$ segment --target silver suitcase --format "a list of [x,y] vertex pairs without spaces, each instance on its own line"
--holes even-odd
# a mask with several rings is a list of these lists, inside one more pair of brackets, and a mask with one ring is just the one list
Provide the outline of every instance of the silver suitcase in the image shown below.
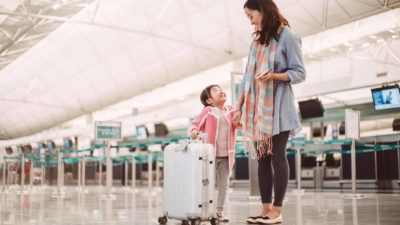
[[215,213],[215,157],[215,151],[213,145],[204,143],[204,141],[198,140],[179,144],[173,143],[167,146],[164,151],[164,216],[159,217],[159,224],[167,224],[168,218],[181,220],[183,225],[195,225],[199,224],[203,221],[210,221],[212,225],[219,224],[218,218],[214,217]]

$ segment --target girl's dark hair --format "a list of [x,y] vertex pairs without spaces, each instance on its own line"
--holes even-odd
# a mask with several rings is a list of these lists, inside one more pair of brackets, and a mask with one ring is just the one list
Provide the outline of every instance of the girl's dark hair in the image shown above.
[[264,44],[269,45],[270,38],[275,38],[278,42],[279,38],[279,34],[281,25],[290,26],[288,22],[285,17],[281,14],[277,6],[273,0],[246,0],[245,5],[244,3],[244,8],[247,8],[251,10],[256,10],[260,12],[262,16],[262,31],[255,31],[254,35],[255,34],[260,44]]
[[205,107],[210,106],[211,106],[211,105],[207,103],[207,99],[211,98],[211,89],[214,87],[220,87],[219,85],[213,84],[206,87],[206,88],[202,90],[200,97],[201,102]]

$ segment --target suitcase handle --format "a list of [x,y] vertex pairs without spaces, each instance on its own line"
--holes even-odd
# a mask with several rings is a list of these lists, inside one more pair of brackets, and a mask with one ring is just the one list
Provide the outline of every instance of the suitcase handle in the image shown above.
[[207,143],[208,139],[208,134],[203,132],[198,132],[198,134],[196,138],[197,139],[193,139],[190,141],[197,143]]
[[178,145],[182,145],[182,148],[177,148],[176,147],[175,152],[183,151],[187,151],[187,146],[189,145],[188,141],[187,143],[181,144]]
[[206,133],[199,133],[197,137],[197,139],[202,140],[203,139],[207,139],[208,138],[208,134]]

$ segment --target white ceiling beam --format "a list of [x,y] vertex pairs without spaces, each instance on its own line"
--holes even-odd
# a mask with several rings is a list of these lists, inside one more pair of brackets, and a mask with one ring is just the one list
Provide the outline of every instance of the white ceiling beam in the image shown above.
[[[374,16],[350,23],[327,30],[314,35],[303,37],[303,53],[306,57],[308,53],[313,54],[329,49],[337,47],[343,45],[350,45],[364,38],[368,38],[373,35],[376,35],[383,32],[386,32],[391,29],[394,30],[398,29],[400,25],[400,16],[399,18],[400,9],[397,9],[379,14]],[[342,35],[344,31],[348,35]],[[371,26],[371,24],[376,24],[375,26]],[[328,39],[330,41],[325,41]],[[381,37],[377,37],[378,39]]]
[[394,58],[392,59],[395,59],[397,63],[399,63],[400,65],[400,57],[393,51],[391,51],[393,50],[386,45],[388,44],[385,44],[384,47],[390,56]]
[[20,53],[25,52],[29,49],[30,49],[30,45],[29,47],[16,48],[12,50],[10,50],[10,48],[7,49],[1,53],[0,54],[0,55],[4,57]]
[[344,6],[337,0],[335,0],[335,1],[344,12],[350,17],[352,17],[352,16]]
[[56,105],[44,103],[28,101],[21,99],[14,99],[4,98],[0,98],[0,102],[11,102],[27,104],[32,105],[38,106],[51,108],[64,109],[73,109],[73,108],[63,105]]
[[0,32],[4,33],[4,34],[11,42],[15,42],[15,40],[11,34],[3,28],[1,26],[0,28]]
[[97,0],[95,4],[94,2],[95,6],[95,8],[93,13],[91,17],[90,16],[90,21],[93,23],[95,20],[98,10],[99,6],[100,6],[101,0]]
[[13,61],[13,59],[9,59],[9,60],[0,61],[0,68],[3,66],[7,65]]
[[13,39],[16,40],[17,40],[19,36],[22,29],[19,27],[18,27],[16,31],[13,35]]
[[[23,14],[24,14],[28,15],[29,13],[28,6],[27,8],[24,2],[22,2],[21,7],[18,8],[19,11]],[[35,22],[33,20],[33,19],[28,16],[26,16],[26,19],[31,23]]]
[[37,76],[33,78],[29,83],[28,89],[26,90],[25,97],[24,96],[23,101],[27,101],[34,86],[36,85],[39,78],[38,76]]
[[310,11],[299,1],[297,2],[302,9],[307,13],[307,15],[311,17],[315,22],[321,26],[323,26],[323,25]]
[[[55,16],[43,15],[33,14],[29,14],[30,16],[53,21],[60,22],[76,23],[79,24],[99,27],[118,31],[132,33],[162,39],[174,42],[193,47],[194,48],[212,52],[223,53],[227,55],[231,55],[231,52],[228,50],[223,50],[215,48],[212,48],[194,43],[189,42],[185,40],[172,37],[165,36],[145,31],[129,29],[121,27],[110,25],[97,23],[93,23],[89,21],[84,21],[61,17]],[[0,11],[0,15],[11,15],[18,16],[16,15],[24,16],[20,14],[8,12]]]
[[[189,36],[189,40],[192,42],[194,42],[193,33],[192,35],[191,27],[188,21],[189,20],[185,20],[185,22],[184,22],[187,28],[188,36]],[[197,69],[201,68],[199,57],[196,53],[194,53],[196,67],[199,68]],[[182,1],[179,1],[179,6],[180,6],[185,17],[189,15],[188,14],[185,9],[184,11],[184,6]]]
[[39,34],[33,35],[24,36],[24,37],[20,39],[15,43],[22,43],[20,42],[30,41],[36,39],[40,39],[45,37],[51,33],[51,31],[47,31],[49,32],[44,32]]
[[388,8],[389,4],[389,0],[384,0],[383,6],[385,7],[383,8]]
[[323,16],[322,14],[323,22],[323,28],[326,29],[328,25],[328,13],[329,7],[328,0],[323,0]]
[[[172,1],[173,0],[168,0],[164,3],[163,7],[157,16],[157,17],[154,24],[158,24],[164,15],[166,11],[167,11]],[[154,27],[150,30],[153,32],[154,32],[155,26],[152,26]]]
[[378,8],[381,8],[382,6],[381,2],[377,1],[361,0],[355,0],[355,2],[356,2],[366,5]]

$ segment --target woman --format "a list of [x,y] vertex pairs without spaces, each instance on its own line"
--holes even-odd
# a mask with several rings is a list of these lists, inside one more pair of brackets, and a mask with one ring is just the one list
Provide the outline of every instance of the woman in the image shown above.
[[[302,57],[300,37],[289,28],[289,23],[280,13],[275,3],[271,0],[247,0],[244,5],[244,10],[255,30],[249,54],[245,73],[241,85],[237,110],[234,117],[234,124],[242,122],[245,138],[252,140],[256,149],[258,161],[258,175],[262,206],[261,212],[257,215],[248,217],[246,222],[254,223],[272,224],[282,222],[282,204],[288,184],[289,170],[286,154],[286,146],[289,135],[293,135],[302,129],[295,108],[295,102],[291,85],[299,83],[305,80],[305,70]],[[274,188],[274,200],[272,203],[272,188]]]

